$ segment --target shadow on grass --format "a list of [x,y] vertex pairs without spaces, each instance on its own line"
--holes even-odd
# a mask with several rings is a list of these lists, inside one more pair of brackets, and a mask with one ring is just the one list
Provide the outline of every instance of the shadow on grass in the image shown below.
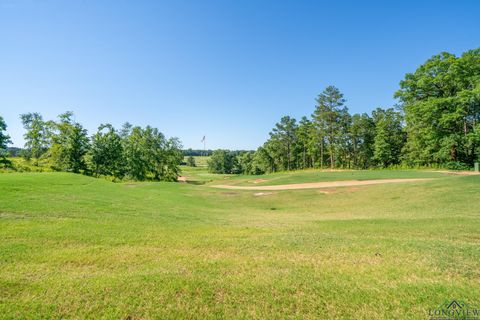
[[204,185],[209,181],[202,181],[192,180],[191,180],[184,181],[188,184],[197,185]]

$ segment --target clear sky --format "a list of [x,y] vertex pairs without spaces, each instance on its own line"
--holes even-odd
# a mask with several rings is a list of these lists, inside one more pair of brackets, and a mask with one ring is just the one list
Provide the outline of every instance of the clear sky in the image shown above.
[[48,120],[67,110],[73,110],[77,120],[93,133],[99,124],[107,122],[119,126],[126,121],[142,126],[149,124],[158,128],[168,136],[178,136],[186,147],[202,148],[201,137],[206,134],[208,148],[254,149],[264,142],[270,130],[280,117],[287,114],[297,118],[313,113],[315,96],[332,83],[345,94],[350,112],[368,112],[377,107],[388,107],[394,104],[393,95],[405,73],[414,71],[417,66],[436,53],[447,51],[458,54],[480,46],[480,0],[439,1],[265,1],[251,0],[194,1],[20,0],[0,0],[0,115],[4,117],[15,146],[23,146],[23,131],[18,115],[27,112],[40,112]]

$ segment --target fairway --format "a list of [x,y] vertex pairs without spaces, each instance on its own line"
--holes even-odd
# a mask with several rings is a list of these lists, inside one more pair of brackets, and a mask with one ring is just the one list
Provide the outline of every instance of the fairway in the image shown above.
[[[480,175],[458,176],[426,171],[361,171],[329,172],[315,171],[272,174],[260,177],[267,181],[256,182],[249,176],[213,175],[196,168],[184,171],[191,183],[137,182],[113,183],[100,179],[66,173],[9,173],[0,175],[0,318],[50,319],[54,318],[95,319],[229,319],[236,318],[277,319],[428,319],[428,311],[449,300],[457,299],[478,308],[480,294],[480,239],[478,235],[480,216],[476,203],[480,200]],[[238,185],[278,184],[351,180],[397,179],[429,179],[412,182],[344,187],[338,186],[327,194],[316,189],[274,191],[260,197],[252,190],[224,190],[210,187],[217,184]]]

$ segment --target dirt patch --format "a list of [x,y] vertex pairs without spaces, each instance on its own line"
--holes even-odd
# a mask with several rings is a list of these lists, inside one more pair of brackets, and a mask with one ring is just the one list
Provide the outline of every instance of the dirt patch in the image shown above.
[[187,178],[184,176],[179,176],[177,179],[178,182],[185,183],[187,182]]
[[269,180],[263,179],[257,179],[248,181],[249,183],[253,183],[256,184],[268,181]]
[[283,185],[263,186],[243,186],[221,185],[212,185],[211,187],[224,189],[245,190],[292,190],[301,189],[324,188],[346,187],[355,186],[360,186],[382,184],[402,183],[415,182],[420,182],[425,181],[432,180],[432,178],[418,178],[416,179],[388,179],[366,180],[353,180],[339,181],[317,182],[310,183],[292,184]]
[[259,192],[257,193],[252,194],[257,197],[260,196],[266,196],[276,194],[272,192]]
[[340,192],[343,193],[351,193],[359,190],[361,188],[355,187],[350,187],[342,189],[327,188],[319,190],[318,191],[319,193],[326,194],[335,194]]
[[135,183],[124,183],[123,186],[129,188],[135,188],[140,186],[139,184]]
[[338,189],[326,189],[324,190],[320,190],[317,192],[324,194],[333,194],[338,193]]
[[480,173],[480,172],[470,171],[457,171],[439,170],[434,170],[429,172],[432,172],[441,173],[449,175],[457,175],[464,176],[475,175],[479,175]]

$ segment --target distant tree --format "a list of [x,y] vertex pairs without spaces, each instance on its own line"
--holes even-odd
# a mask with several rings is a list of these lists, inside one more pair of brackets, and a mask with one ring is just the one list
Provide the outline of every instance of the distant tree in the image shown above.
[[228,174],[233,173],[234,169],[236,166],[236,162],[235,155],[229,151],[220,149],[214,151],[211,156],[209,160],[207,161],[208,167],[209,172],[214,173],[224,174]]
[[84,156],[86,155],[89,148],[89,141],[86,129],[85,129],[78,123],[72,120],[73,114],[72,112],[67,112],[58,116],[60,121],[56,122],[51,121],[47,124],[51,129],[51,138],[52,144],[50,149],[50,153],[57,169],[77,173],[78,173],[87,169]]
[[149,171],[149,160],[147,155],[145,151],[146,150],[144,133],[141,127],[136,126],[130,129],[128,135],[125,135],[125,129],[123,136],[123,148],[126,173],[127,177],[131,179],[138,180],[145,180]]
[[99,174],[112,176],[116,178],[122,178],[124,171],[122,158],[123,156],[123,151],[122,140],[119,134],[112,125],[108,124],[100,125],[96,134],[91,138],[91,147],[89,153],[91,156],[91,161],[93,165],[92,169],[96,176],[101,175]]
[[161,179],[165,181],[177,181],[178,178],[181,172],[180,165],[183,159],[183,154],[181,149],[182,145],[178,138],[171,138],[167,140],[164,154],[165,158],[163,162],[164,169],[163,170]]
[[195,158],[192,156],[188,156],[187,161],[187,165],[191,167],[196,167],[196,165]]
[[270,139],[275,146],[275,150],[277,154],[277,158],[279,161],[279,165],[283,170],[287,170],[294,169],[293,163],[294,155],[295,145],[297,141],[296,133],[297,127],[296,120],[288,116],[281,117],[280,123],[277,123],[270,133]]
[[125,173],[130,179],[141,180],[152,179],[156,180],[173,181],[177,180],[180,171],[180,167],[183,157],[180,141],[176,138],[171,138],[167,140],[163,134],[156,128],[148,126],[144,128],[136,127],[124,126],[122,137],[123,137],[123,157],[125,164]]
[[312,166],[311,160],[312,148],[314,144],[312,144],[312,136],[313,130],[312,132],[313,127],[312,123],[308,118],[304,116],[300,121],[297,130],[296,134],[297,138],[297,148],[298,148],[297,152],[300,153],[299,162],[298,167],[304,169],[308,167]]
[[24,150],[22,148],[14,147],[8,147],[7,150],[8,155],[12,157],[18,157],[23,156]]
[[189,149],[183,150],[183,155],[186,156],[210,156],[213,152],[213,150],[206,150],[200,149],[194,150],[190,148]]
[[316,134],[320,152],[320,167],[323,168],[325,150],[328,148],[330,167],[334,168],[336,160],[336,150],[338,150],[339,145],[339,141],[343,133],[348,131],[343,126],[348,110],[345,106],[345,100],[339,89],[333,86],[328,86],[318,97],[316,100],[316,108],[312,116],[314,125],[316,129]]
[[254,152],[242,152],[236,156],[236,162],[237,168],[233,170],[238,173],[247,174],[257,174],[257,169],[254,164]]
[[378,108],[372,112],[373,120],[375,127],[374,150],[373,160],[381,167],[386,167],[400,163],[402,149],[405,141],[405,137],[402,125],[402,116],[392,108],[386,110]]
[[350,134],[352,149],[351,148],[352,160],[352,164],[354,168],[358,168],[365,169],[371,167],[374,150],[375,126],[373,119],[368,114],[365,113],[361,114],[355,114],[352,116],[352,120],[350,128]]
[[351,133],[350,128],[352,119],[346,107],[339,111],[337,134],[336,133],[335,153],[336,151],[335,165],[336,167],[349,168],[351,167],[352,149],[352,141],[350,133]]
[[7,157],[7,147],[11,142],[10,138],[5,132],[7,128],[7,126],[3,118],[3,117],[0,116],[0,163],[7,164],[6,155]]
[[48,148],[49,143],[48,138],[49,135],[47,126],[42,117],[39,113],[29,113],[20,115],[23,126],[26,131],[24,135],[25,143],[25,149],[24,156],[29,159],[33,157],[37,160],[45,153]]
[[266,141],[264,145],[258,148],[254,155],[253,164],[254,169],[256,174],[261,174],[269,172],[275,172],[276,170],[275,160],[271,150],[269,141]]

